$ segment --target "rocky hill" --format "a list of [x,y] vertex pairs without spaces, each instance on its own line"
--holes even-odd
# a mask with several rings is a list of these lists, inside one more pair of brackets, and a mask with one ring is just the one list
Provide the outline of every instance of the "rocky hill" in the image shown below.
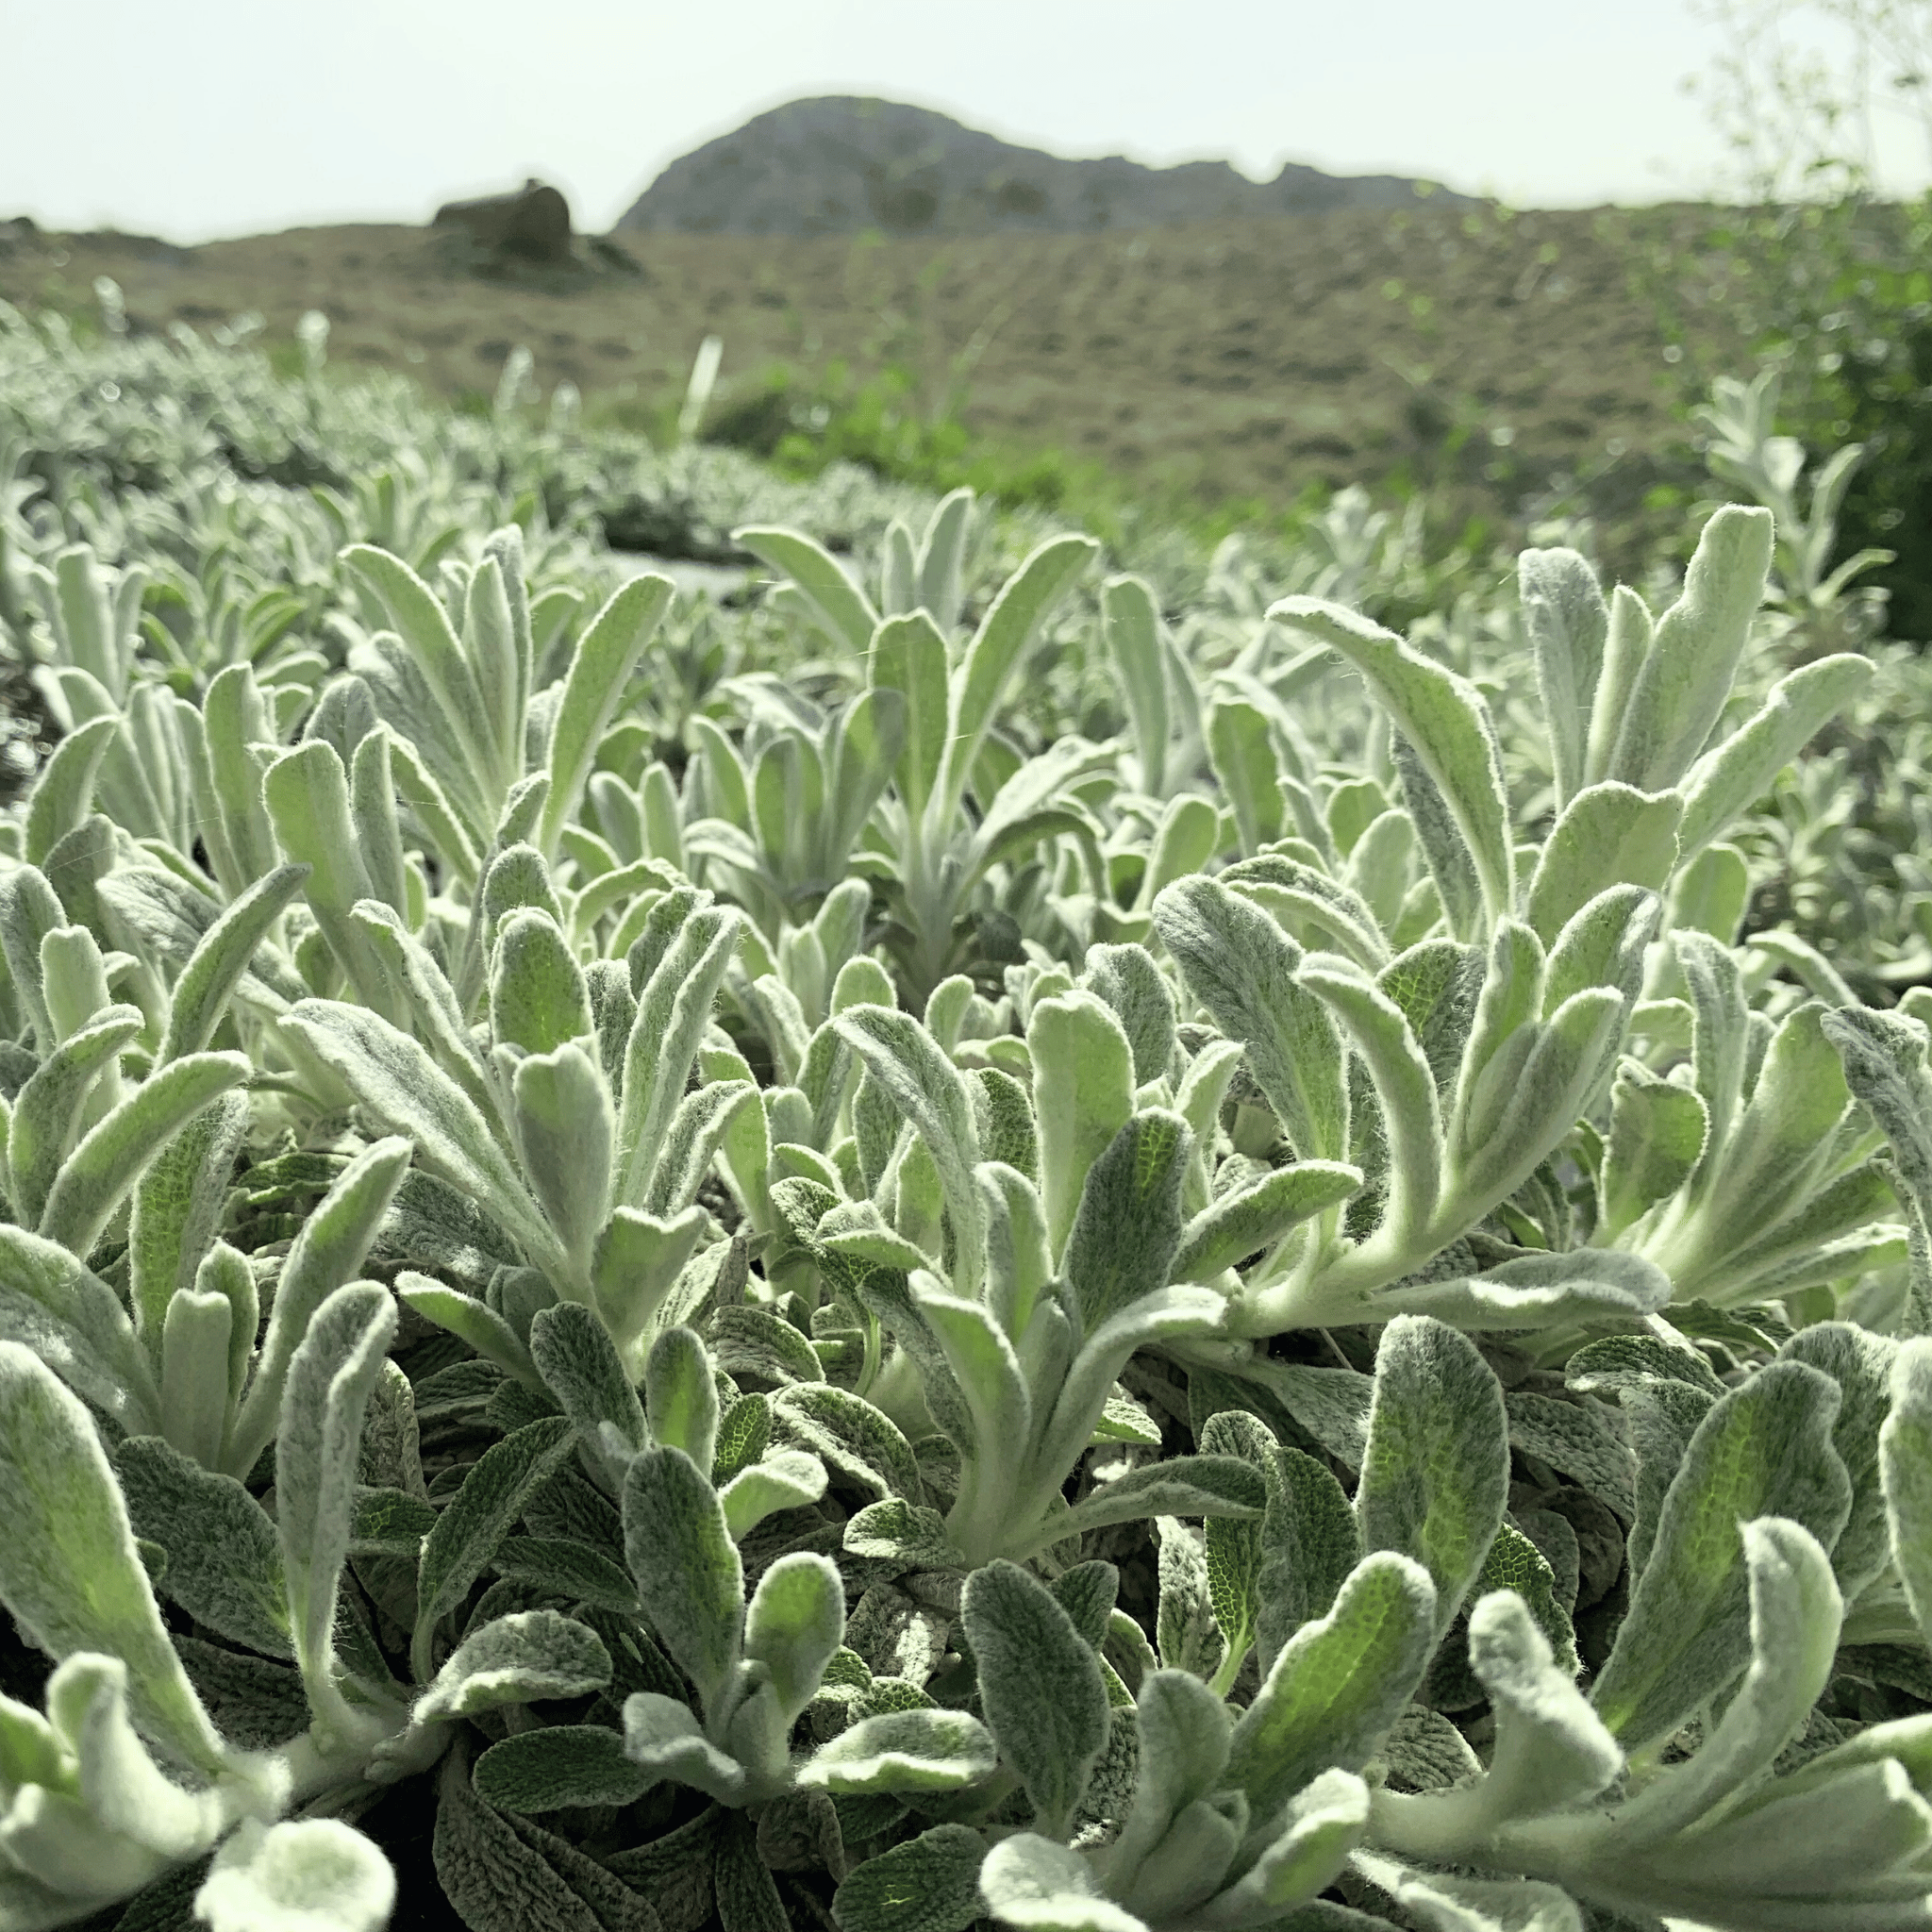
[[671,163],[616,224],[621,230],[756,235],[848,234],[870,228],[905,236],[975,235],[1010,231],[1077,233],[1334,209],[1407,208],[1429,196],[1436,206],[1467,204],[1469,198],[1395,175],[1333,176],[1312,167],[1286,163],[1272,181],[1257,184],[1223,160],[1155,168],[1120,157],[1071,159],[1011,144],[933,110],[878,100],[843,96],[801,100],[770,111]]

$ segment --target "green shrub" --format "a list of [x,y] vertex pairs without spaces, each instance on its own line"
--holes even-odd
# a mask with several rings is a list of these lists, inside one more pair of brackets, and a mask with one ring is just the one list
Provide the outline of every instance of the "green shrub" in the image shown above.
[[[1703,519],[1685,572],[1609,590],[1568,544],[1442,576],[1406,525],[1345,492],[1291,547],[1142,540],[1140,573],[1052,519],[827,462],[808,485],[728,453],[584,436],[567,396],[540,417],[509,378],[483,415],[433,415],[404,387],[276,380],[256,356],[70,335],[0,313],[0,622],[57,739],[0,836],[0,1925],[370,1932],[435,1894],[472,1928],[1235,1931],[1247,1928],[1915,1925],[1932,1910],[1932,995],[1904,982],[1928,894],[1880,911],[1924,799],[1924,680],[1825,567],[1834,512],[1761,435],[1767,390],[1721,392],[1738,487],[1791,497]],[[615,557],[591,506],[614,490],[677,504],[748,566],[722,600]],[[1744,925],[1766,891],[1814,891],[1791,828],[1863,892],[1870,924]],[[1891,713],[1885,816],[1807,749],[1823,731]],[[900,430],[866,404],[849,447]],[[300,449],[341,481],[290,479]]]

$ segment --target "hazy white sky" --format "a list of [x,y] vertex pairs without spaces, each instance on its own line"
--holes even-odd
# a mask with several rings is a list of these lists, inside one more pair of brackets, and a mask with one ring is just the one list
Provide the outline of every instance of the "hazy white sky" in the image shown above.
[[440,200],[542,175],[565,190],[580,228],[607,228],[665,162],[761,109],[808,93],[874,93],[936,107],[1007,138],[1073,155],[1124,152],[1152,163],[1221,156],[1264,178],[1288,158],[1339,172],[1415,172],[1533,207],[1651,200],[1708,192],[1719,177],[1720,147],[1685,78],[1707,65],[1715,39],[1686,0],[1480,0],[1460,7],[1431,0],[554,0],[545,8],[494,0],[0,0],[0,59],[10,75],[0,108],[0,218],[22,211],[55,228],[120,227],[189,241],[342,220],[425,221]]

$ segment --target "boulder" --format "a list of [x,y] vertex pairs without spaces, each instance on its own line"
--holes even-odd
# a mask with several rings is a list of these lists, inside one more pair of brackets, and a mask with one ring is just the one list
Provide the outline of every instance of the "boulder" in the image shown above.
[[449,203],[438,208],[432,225],[463,229],[475,243],[496,254],[542,264],[565,265],[573,261],[573,234],[569,206],[559,190],[532,178],[521,190],[509,193]]

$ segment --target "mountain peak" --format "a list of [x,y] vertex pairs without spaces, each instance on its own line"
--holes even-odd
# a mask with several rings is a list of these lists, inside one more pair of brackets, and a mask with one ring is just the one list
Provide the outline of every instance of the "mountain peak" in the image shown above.
[[1338,176],[1291,162],[1269,183],[1255,182],[1223,159],[1156,168],[1119,156],[1072,159],[1003,141],[933,109],[867,97],[826,96],[786,103],[670,163],[616,225],[619,230],[800,235],[855,233],[870,229],[906,236],[982,234],[1004,231],[1084,232],[1345,208],[1410,206],[1432,193],[1438,205],[1469,205],[1469,198],[1395,175]]

